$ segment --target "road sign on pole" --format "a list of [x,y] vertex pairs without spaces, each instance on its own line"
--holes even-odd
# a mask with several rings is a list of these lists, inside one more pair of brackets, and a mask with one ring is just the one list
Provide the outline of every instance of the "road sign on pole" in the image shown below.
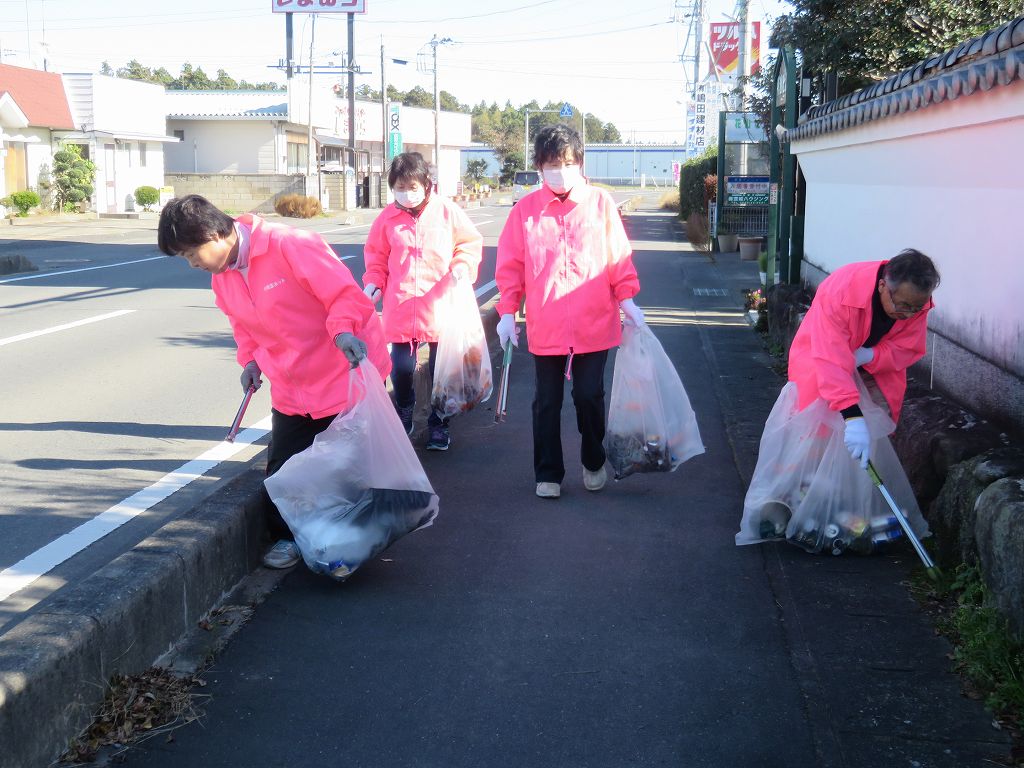
[[571,107],[566,102],[562,107],[560,113],[559,111],[559,116],[563,118],[571,118],[573,114]]

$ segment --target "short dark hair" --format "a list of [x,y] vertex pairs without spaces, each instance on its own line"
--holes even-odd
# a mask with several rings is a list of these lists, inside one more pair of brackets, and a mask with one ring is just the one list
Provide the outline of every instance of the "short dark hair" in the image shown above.
[[567,151],[571,153],[576,163],[582,165],[584,150],[582,141],[578,133],[572,128],[565,124],[560,123],[542,128],[535,137],[533,163],[535,168],[540,169],[549,162],[560,160],[565,157]]
[[158,247],[164,253],[170,256],[176,256],[190,248],[196,247],[215,239],[218,235],[223,238],[228,236],[233,230],[234,220],[203,197],[196,194],[192,194],[170,200],[162,209],[158,225]]
[[396,184],[401,181],[407,182],[416,181],[420,183],[428,195],[432,184],[430,168],[420,152],[408,152],[397,155],[392,161],[388,174],[388,185],[393,189]]
[[940,281],[940,276],[936,267],[930,258],[916,249],[909,248],[902,251],[885,264],[884,277],[891,290],[905,283],[909,283],[922,293],[930,295],[936,288]]

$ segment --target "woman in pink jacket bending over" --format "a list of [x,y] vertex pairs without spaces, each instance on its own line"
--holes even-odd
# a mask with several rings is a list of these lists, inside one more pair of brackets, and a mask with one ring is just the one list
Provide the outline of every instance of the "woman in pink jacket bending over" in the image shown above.
[[518,346],[515,316],[525,295],[529,351],[534,355],[536,388],[533,406],[534,461],[537,497],[558,499],[565,472],[560,435],[560,415],[566,378],[572,381],[572,394],[582,441],[583,487],[598,492],[606,483],[604,374],[608,351],[621,343],[620,307],[628,324],[643,325],[645,316],[632,300],[640,288],[629,243],[615,204],[606,191],[589,186],[582,177],[583,145],[577,132],[562,124],[543,128],[535,138],[534,165],[542,172],[543,186],[520,200],[513,208],[499,239],[495,280],[500,292],[498,334],[503,349],[509,341]]
[[[200,195],[190,195],[169,201],[162,210],[158,226],[158,246],[163,253],[184,257],[190,266],[209,272],[217,305],[229,319],[237,347],[237,361],[243,368],[241,383],[243,391],[260,386],[264,372],[271,382],[272,426],[267,462],[267,475],[273,474],[293,455],[306,449],[339,413],[351,407],[348,401],[350,369],[367,356],[383,377],[391,367],[377,314],[349,271],[318,234],[266,222],[250,213],[233,219]],[[279,539],[262,561],[270,568],[287,568],[297,563],[301,556],[289,529],[264,491],[268,531]]]
[[[418,346],[423,343],[429,344],[429,370],[433,381],[438,335],[435,305],[459,281],[475,281],[482,253],[482,237],[462,209],[440,196],[433,194],[429,168],[420,153],[404,153],[394,157],[387,180],[395,195],[395,201],[381,212],[371,227],[364,250],[365,270],[363,277],[364,292],[375,303],[383,297],[382,315],[385,337],[391,344],[392,378],[396,410],[407,432],[412,435],[415,401],[414,376]],[[446,451],[451,443],[448,422],[432,410],[428,418],[428,450]]]

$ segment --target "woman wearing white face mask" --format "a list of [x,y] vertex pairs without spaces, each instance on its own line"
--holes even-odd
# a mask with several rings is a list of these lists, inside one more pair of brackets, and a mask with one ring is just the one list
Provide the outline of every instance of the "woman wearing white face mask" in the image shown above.
[[599,492],[606,482],[604,372],[609,350],[621,342],[621,322],[638,326],[644,323],[643,313],[632,298],[641,290],[629,242],[611,195],[587,184],[582,175],[583,147],[579,134],[564,124],[543,128],[535,138],[534,164],[542,174],[544,186],[521,199],[511,211],[499,239],[495,277],[500,292],[498,334],[503,349],[508,342],[518,346],[515,314],[525,299],[529,351],[535,356],[535,395],[533,405],[534,462],[537,497],[559,499],[565,471],[560,430],[565,381],[570,380],[581,443],[584,488]]
[[[407,432],[412,435],[415,398],[413,384],[417,348],[422,342],[430,345],[429,368],[433,380],[438,334],[435,315],[435,304],[460,280],[475,281],[482,254],[482,238],[463,210],[439,195],[433,195],[429,167],[420,153],[403,153],[394,158],[387,177],[396,199],[380,213],[371,227],[364,250],[365,271],[363,275],[364,292],[375,303],[383,297],[382,315],[385,337],[392,346],[392,378],[396,409]],[[447,421],[432,411],[428,419],[427,450],[447,450],[451,442]]]

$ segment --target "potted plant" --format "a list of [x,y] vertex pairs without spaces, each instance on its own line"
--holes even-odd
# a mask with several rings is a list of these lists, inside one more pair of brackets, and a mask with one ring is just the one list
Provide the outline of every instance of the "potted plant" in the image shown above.
[[757,259],[761,249],[763,238],[759,237],[738,237],[739,245],[740,259],[752,261]]
[[717,235],[719,250],[725,253],[735,252],[737,249],[737,235],[732,233],[729,222],[723,220],[717,223],[716,233]]

